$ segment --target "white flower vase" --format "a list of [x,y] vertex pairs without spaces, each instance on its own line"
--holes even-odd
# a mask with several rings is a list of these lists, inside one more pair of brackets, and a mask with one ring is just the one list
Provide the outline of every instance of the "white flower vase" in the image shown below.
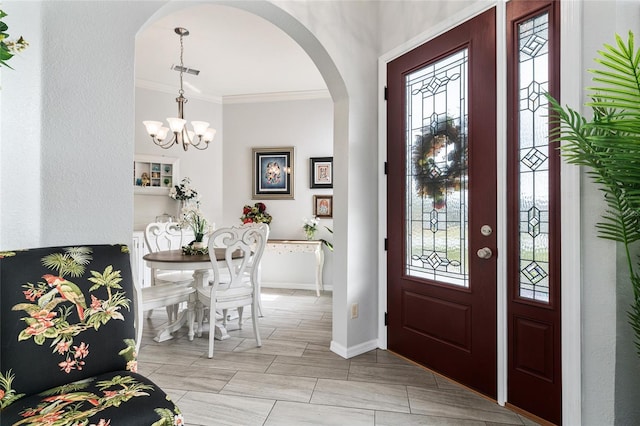
[[200,242],[196,241],[191,244],[191,245],[193,249],[203,249],[207,247],[207,243],[203,241]]

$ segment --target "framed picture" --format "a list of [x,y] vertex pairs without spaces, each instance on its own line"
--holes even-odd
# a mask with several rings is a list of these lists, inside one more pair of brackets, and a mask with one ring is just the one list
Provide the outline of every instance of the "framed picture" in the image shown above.
[[333,195],[314,195],[313,198],[314,202],[314,206],[313,211],[315,216],[319,218],[332,218],[333,214]]
[[281,148],[253,148],[253,190],[252,199],[294,199],[294,190],[293,186],[294,180],[294,147],[285,147]]
[[310,188],[333,188],[333,157],[315,157],[310,159]]

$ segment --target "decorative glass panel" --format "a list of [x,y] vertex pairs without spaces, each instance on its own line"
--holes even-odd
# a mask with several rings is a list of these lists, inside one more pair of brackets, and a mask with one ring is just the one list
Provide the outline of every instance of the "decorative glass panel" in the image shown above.
[[544,95],[548,90],[548,62],[549,58],[548,45],[548,13],[544,13],[518,25],[519,51],[518,55],[519,93],[519,172],[520,215],[519,238],[520,275],[519,296],[525,298],[543,302],[549,302],[549,160],[548,131],[549,127],[547,102]]
[[438,281],[464,287],[468,287],[468,190],[467,144],[468,92],[468,49],[463,49],[447,57],[413,72],[406,77],[406,168],[407,172],[406,183],[406,273],[411,276]]

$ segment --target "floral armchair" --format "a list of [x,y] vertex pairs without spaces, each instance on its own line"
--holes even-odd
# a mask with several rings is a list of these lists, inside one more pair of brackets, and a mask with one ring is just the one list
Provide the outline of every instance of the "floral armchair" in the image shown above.
[[134,290],[127,245],[100,245],[96,246],[43,248],[11,252],[0,252],[0,425],[103,425],[182,425],[183,420],[179,410],[161,389],[144,377],[136,373],[136,365],[133,294]]

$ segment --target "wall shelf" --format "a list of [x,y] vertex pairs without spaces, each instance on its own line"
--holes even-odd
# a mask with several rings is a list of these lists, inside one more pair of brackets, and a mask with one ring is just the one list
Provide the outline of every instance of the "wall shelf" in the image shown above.
[[172,157],[141,155],[135,155],[134,160],[134,164],[133,185],[135,194],[158,195],[168,195],[170,188],[179,183],[179,159]]

